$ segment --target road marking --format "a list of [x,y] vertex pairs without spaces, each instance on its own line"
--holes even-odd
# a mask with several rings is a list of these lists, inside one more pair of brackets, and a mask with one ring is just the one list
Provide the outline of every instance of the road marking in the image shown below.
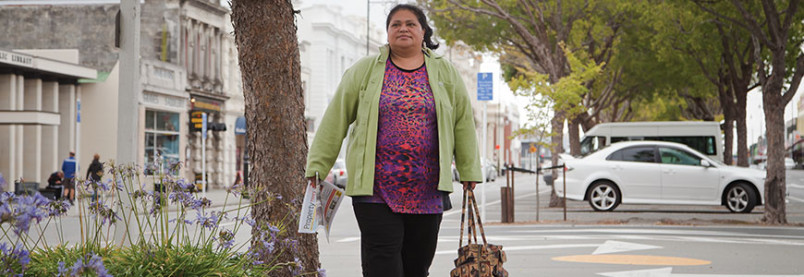
[[[442,217],[446,217],[455,214],[461,213],[461,209],[455,205],[452,205],[457,208],[453,210],[448,212],[444,212],[442,216]],[[478,208],[482,208],[484,206],[488,206],[495,205],[501,203],[501,200],[497,200],[495,201],[489,202],[484,205],[482,205],[478,204]],[[515,197],[515,199],[520,199],[534,196],[537,193],[533,192],[535,193],[531,193]],[[552,192],[549,190],[546,191],[540,192],[540,194],[544,194]],[[459,202],[458,205],[461,205],[461,202]]]
[[788,188],[792,187],[793,188],[800,189],[804,189],[804,185],[801,185],[792,183],[788,183],[787,186]]
[[791,196],[788,196],[787,198],[794,201],[799,202],[804,202],[804,199],[799,198]]
[[593,255],[607,254],[614,253],[632,251],[663,248],[660,246],[623,242],[611,240],[607,240],[595,250],[592,254]]
[[686,266],[694,266],[711,264],[711,261],[689,258],[662,256],[640,255],[613,255],[607,254],[605,255],[582,255],[555,257],[551,259],[557,261],[587,263],[612,264],[635,265],[663,265]]
[[733,277],[804,277],[804,275],[747,275],[725,274],[672,274],[672,267],[642,270],[625,271],[602,273],[597,274],[608,277],[717,277],[721,276],[724,277],[728,276]]

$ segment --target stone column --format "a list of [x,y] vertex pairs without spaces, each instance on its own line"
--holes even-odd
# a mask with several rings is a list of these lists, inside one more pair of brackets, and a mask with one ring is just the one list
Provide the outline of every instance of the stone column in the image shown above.
[[59,85],[58,111],[60,115],[60,124],[58,127],[58,135],[57,164],[59,171],[61,167],[61,161],[68,156],[69,151],[75,151],[75,137],[76,127],[75,123],[76,115],[76,85]]
[[[46,125],[41,127],[42,129],[42,142],[41,147],[42,151],[41,160],[41,166],[42,170],[41,174],[42,180],[47,180],[49,174],[60,169],[60,165],[58,162],[58,148],[59,144],[58,131],[58,125]],[[45,112],[54,113],[58,114],[59,108],[59,84],[56,82],[44,82],[42,86],[42,111]]]
[[[25,143],[23,149],[23,177],[29,182],[42,182],[41,176],[42,169],[41,164],[42,146],[42,126],[38,124],[33,125],[28,125],[24,126],[24,139]],[[24,96],[25,94],[24,109],[27,111],[42,111],[42,79],[29,79],[24,81]]]
[[[16,128],[15,133],[16,137],[15,140],[16,144],[14,147],[15,154],[14,155],[16,168],[15,175],[17,179],[24,177],[23,170],[24,166],[23,155],[23,151],[25,143],[24,138],[24,125],[17,125],[13,128]],[[16,101],[15,110],[24,110],[24,99],[25,95],[24,92],[25,80],[23,76],[17,74],[16,79]]]
[[[17,163],[16,162],[16,125],[0,125],[0,172],[9,184],[8,189],[13,191],[13,180],[20,178],[16,174]],[[0,76],[0,111],[11,111],[16,110],[16,102],[17,91],[16,86],[17,76],[10,74],[4,74]]]

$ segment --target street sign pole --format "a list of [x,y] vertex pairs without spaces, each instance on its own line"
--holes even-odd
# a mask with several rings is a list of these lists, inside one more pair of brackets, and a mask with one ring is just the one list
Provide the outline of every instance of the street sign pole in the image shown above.
[[[492,74],[487,72],[477,74],[477,100],[483,102],[482,140],[482,161],[485,161],[487,153],[487,103],[493,99],[493,83]],[[486,221],[486,203],[485,184],[483,188],[480,192],[481,200],[481,209],[480,213],[482,221]],[[481,162],[482,181],[484,184],[487,178],[487,172],[482,166],[483,163]]]
[[208,123],[207,122],[207,113],[202,113],[202,142],[202,193],[203,197],[206,197],[206,182],[207,184],[206,175],[206,140]]

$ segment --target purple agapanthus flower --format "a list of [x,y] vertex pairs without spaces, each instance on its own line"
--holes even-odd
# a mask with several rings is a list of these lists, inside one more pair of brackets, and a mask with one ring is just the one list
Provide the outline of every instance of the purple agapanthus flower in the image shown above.
[[71,207],[72,205],[69,201],[69,200],[64,199],[66,200],[54,201],[50,202],[48,206],[48,212],[49,216],[60,216],[67,212]]
[[79,258],[70,269],[71,269],[71,276],[83,276],[83,272],[94,272],[99,277],[113,277],[107,271],[104,265],[101,257],[93,253],[84,258]]
[[7,187],[7,183],[5,179],[4,178],[2,173],[0,173],[0,192],[2,192],[6,191]]
[[68,269],[66,268],[65,263],[64,261],[59,261],[58,264],[58,271],[57,275],[58,277],[67,276]]
[[[0,275],[4,276],[8,276],[12,275],[21,276],[30,262],[29,252],[24,248],[22,244],[18,244],[14,247],[4,242],[5,243],[0,243]],[[17,272],[18,266],[20,271],[21,272]]]
[[224,229],[219,232],[219,242],[222,248],[228,249],[232,247],[234,243],[234,235],[232,231]]
[[196,224],[198,224],[202,226],[211,230],[217,227],[219,220],[219,214],[214,212],[210,212],[208,217],[205,213],[198,212],[197,215]]
[[43,218],[47,217],[50,213],[46,210],[46,206],[51,202],[39,193],[29,196],[18,196],[14,197],[16,203],[13,214],[14,216],[14,230],[15,234],[20,235],[24,233],[27,233],[30,227],[31,221],[36,221],[38,224]]
[[113,209],[108,207],[102,200],[98,200],[90,203],[89,208],[89,212],[94,216],[98,216],[102,218],[102,225],[104,225],[108,222],[113,224],[121,218],[117,214]]
[[194,184],[190,182],[185,179],[180,179],[176,181],[176,184],[183,190],[190,190],[194,188]]

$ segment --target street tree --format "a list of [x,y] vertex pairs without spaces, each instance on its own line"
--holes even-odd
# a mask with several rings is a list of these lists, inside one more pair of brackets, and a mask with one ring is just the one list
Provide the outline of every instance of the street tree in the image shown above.
[[[737,141],[738,165],[748,167],[746,112],[747,93],[758,85],[755,73],[753,44],[747,31],[737,27],[732,23],[718,18],[697,8],[693,2],[664,1],[656,4],[656,8],[646,14],[646,24],[656,30],[651,40],[657,54],[661,60],[684,64],[693,72],[705,78],[716,93],[719,105],[722,110],[724,125],[724,162],[731,165],[735,122],[737,131]],[[730,9],[733,16],[737,15],[728,3],[712,3],[721,12],[728,13]]]
[[[248,124],[248,141],[247,150],[252,157],[254,170],[249,173],[251,198],[255,204],[252,208],[252,216],[256,222],[252,230],[252,247],[264,247],[262,243],[270,243],[271,251],[261,251],[260,261],[270,264],[278,263],[288,266],[290,270],[275,270],[271,276],[296,276],[302,273],[315,274],[320,266],[317,239],[315,235],[297,233],[298,218],[296,214],[305,186],[304,171],[307,152],[306,126],[304,120],[304,105],[300,77],[300,58],[296,34],[295,11],[290,0],[233,0],[231,4],[235,38],[237,46],[246,107],[245,114]],[[269,224],[280,228],[276,242],[259,241]]]
[[[542,79],[530,80],[530,84],[558,84],[562,78],[569,76],[571,72],[564,45],[569,39],[574,23],[587,15],[590,11],[589,2],[582,0],[559,1],[555,2],[541,1],[505,1],[485,0],[479,1],[457,0],[437,0],[431,1],[419,0],[419,3],[427,8],[441,37],[449,41],[463,41],[477,50],[486,50],[511,56],[523,62],[512,66],[521,69],[534,70],[528,74]],[[562,153],[563,127],[567,114],[567,109],[555,108],[551,122],[551,148],[553,163],[557,163],[558,153]],[[555,95],[548,96],[554,104],[559,105],[568,99],[577,99],[576,91],[564,93],[565,91],[545,89]],[[554,192],[551,201],[551,207],[560,203]]]
[[787,224],[785,199],[786,189],[786,179],[784,163],[785,150],[784,109],[798,90],[804,71],[804,53],[802,53],[802,41],[804,41],[804,10],[800,9],[800,0],[775,1],[771,0],[759,0],[760,8],[752,9],[744,1],[734,0],[731,3],[735,16],[717,9],[708,1],[695,1],[700,8],[722,20],[744,29],[750,33],[757,67],[757,74],[762,90],[763,107],[768,145],[767,156],[767,173],[765,183],[765,211],[762,221],[771,224]]

